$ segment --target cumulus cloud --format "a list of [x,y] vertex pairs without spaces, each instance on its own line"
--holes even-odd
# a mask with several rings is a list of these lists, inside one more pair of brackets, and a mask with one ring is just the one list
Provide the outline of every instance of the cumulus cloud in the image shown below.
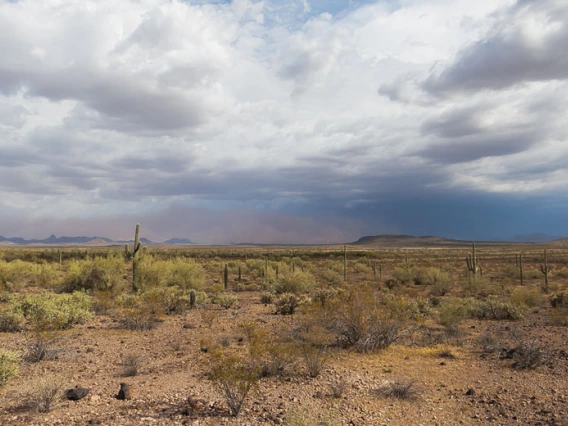
[[445,93],[459,91],[475,91],[481,89],[504,89],[518,84],[539,81],[568,79],[568,59],[564,52],[568,39],[568,9],[564,0],[518,0],[514,5],[499,12],[494,25],[485,36],[459,52],[455,61],[438,73],[427,79],[424,85],[427,90],[433,93]]
[[[208,242],[252,241],[329,241],[376,229],[405,231],[412,221],[401,214],[375,221],[369,206],[388,206],[400,193],[410,199],[420,194],[446,194],[449,200],[459,191],[533,195],[547,191],[554,197],[566,179],[562,160],[568,157],[567,131],[563,113],[568,95],[567,68],[562,48],[566,44],[568,16],[562,0],[484,0],[342,1],[319,2],[300,0],[171,1],[167,0],[123,1],[20,0],[0,3],[0,199],[0,218],[21,217],[63,230],[107,221],[116,232],[136,217],[125,214],[136,210],[158,239],[170,231],[157,223],[171,223],[192,238]],[[192,213],[202,219],[185,225],[181,216]],[[332,210],[334,219],[322,224],[318,218]],[[0,234],[5,233],[8,221],[2,220]],[[121,218],[113,228],[111,217]]]

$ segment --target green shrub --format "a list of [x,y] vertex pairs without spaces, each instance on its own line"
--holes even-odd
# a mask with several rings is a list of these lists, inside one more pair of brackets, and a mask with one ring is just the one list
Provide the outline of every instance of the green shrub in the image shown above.
[[415,272],[412,268],[408,267],[395,267],[393,271],[393,279],[396,283],[404,285],[408,285],[409,284],[414,283],[415,277]]
[[351,347],[360,352],[372,352],[387,348],[400,337],[402,331],[411,316],[409,312],[409,305],[405,303],[399,298],[390,299],[385,296],[378,296],[371,288],[359,286],[350,288],[348,293],[330,303],[324,309],[328,316],[323,320],[330,331],[334,333],[339,344],[344,347]]
[[82,292],[74,292],[71,294],[57,294],[45,292],[35,295],[25,295],[14,299],[10,305],[12,311],[23,315],[29,328],[39,331],[44,330],[52,330],[67,329],[72,327],[77,324],[81,324],[89,320],[92,317],[91,306],[93,298]]
[[274,303],[276,308],[276,314],[287,315],[293,315],[300,304],[300,298],[296,294],[288,293],[284,293],[279,296]]
[[445,299],[440,303],[438,311],[439,318],[438,320],[440,324],[446,327],[457,326],[464,320],[470,317],[474,309],[471,299],[465,298],[464,299],[452,297]]
[[517,320],[522,319],[524,315],[524,311],[521,306],[501,301],[495,296],[491,295],[482,301],[478,301],[473,314],[479,319],[508,320]]
[[89,291],[101,291],[120,292],[125,286],[123,275],[123,271],[125,266],[123,258],[116,255],[111,254],[106,257],[96,257],[92,260],[72,260],[67,265],[67,274],[61,285],[61,290],[65,292],[70,292],[82,290]]
[[143,256],[140,261],[138,267],[138,271],[141,288],[146,289],[165,286],[177,287],[184,290],[204,290],[205,271],[194,259],[176,258],[172,260],[156,260],[149,256]]
[[221,306],[226,309],[229,309],[238,303],[238,298],[234,296],[226,294],[221,294],[215,298],[215,303]]
[[0,332],[17,332],[23,330],[24,322],[24,318],[23,314],[19,311],[12,309],[8,308],[4,308],[0,310]]
[[289,293],[296,294],[304,294],[310,292],[314,286],[314,278],[310,273],[297,270],[294,272],[289,272],[281,274],[279,278],[274,285],[274,289],[277,294]]
[[485,297],[491,294],[491,288],[490,284],[488,280],[482,277],[477,277],[471,276],[466,279],[462,284],[465,295],[475,297]]
[[320,272],[320,277],[328,286],[337,287],[341,286],[343,283],[343,275],[333,270],[327,269],[325,269]]
[[274,294],[270,292],[263,292],[261,295],[260,299],[260,303],[264,304],[266,304],[264,305],[273,303],[274,298]]
[[204,289],[205,274],[203,268],[198,263],[191,259],[176,259],[169,262],[169,267],[170,273],[167,284],[171,286],[174,286],[184,290],[188,290],[192,289],[200,291]]
[[157,326],[160,320],[159,316],[163,311],[159,294],[154,292],[146,292],[141,295],[123,295],[117,299],[117,304],[119,307],[115,314],[116,319],[118,320],[121,327],[128,330],[140,331],[153,329]]
[[36,412],[45,413],[49,412],[54,408],[63,402],[65,395],[65,382],[61,377],[45,376],[44,377],[36,378],[28,387],[22,396],[27,406],[32,407]]
[[209,377],[218,388],[225,400],[232,416],[237,416],[239,413],[250,390],[256,385],[260,374],[260,367],[251,364],[242,358],[235,354],[224,352],[220,349],[212,351],[211,364],[211,369],[209,373]]
[[0,388],[12,377],[17,375],[19,371],[19,367],[20,357],[16,353],[0,348]]
[[42,284],[42,280],[37,278],[42,275],[42,267],[38,264],[20,260],[14,260],[11,262],[0,261],[0,288],[12,291],[17,290],[25,286]]
[[145,291],[142,296],[149,304],[158,304],[161,308],[162,312],[167,315],[180,314],[190,309],[190,301],[189,292],[186,291],[178,287],[162,287],[160,288],[152,288]]
[[568,307],[568,293],[558,293],[550,296],[549,299],[550,303],[552,307],[557,308]]
[[540,292],[534,289],[530,289],[525,287],[518,287],[513,290],[511,295],[511,299],[514,304],[519,306],[534,307],[538,305],[542,299],[542,296]]

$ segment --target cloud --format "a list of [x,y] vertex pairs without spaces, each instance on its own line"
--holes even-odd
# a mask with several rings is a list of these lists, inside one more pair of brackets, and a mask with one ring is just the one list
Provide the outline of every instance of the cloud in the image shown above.
[[[70,231],[107,224],[118,231],[141,217],[156,238],[169,238],[174,226],[204,241],[228,242],[239,239],[329,241],[376,229],[401,231],[440,223],[433,217],[417,220],[421,207],[410,202],[418,197],[428,209],[427,195],[453,201],[457,192],[507,196],[560,197],[566,182],[564,159],[568,158],[567,131],[564,114],[568,92],[563,49],[568,18],[562,1],[458,0],[366,1],[241,0],[227,1],[123,1],[22,0],[0,4],[0,114],[0,234],[6,231],[8,216],[30,218],[20,223],[23,230]],[[381,210],[411,205],[413,210],[381,216]],[[200,218],[191,229],[184,227],[182,217],[193,214]]]
[[568,10],[563,0],[518,0],[516,4],[500,12],[495,23],[484,38],[476,41],[466,48],[459,52],[455,61],[426,80],[424,84],[425,89],[434,94],[441,94],[461,91],[468,92],[484,89],[498,90],[524,83],[552,80],[568,80],[568,59],[564,52],[568,39]]

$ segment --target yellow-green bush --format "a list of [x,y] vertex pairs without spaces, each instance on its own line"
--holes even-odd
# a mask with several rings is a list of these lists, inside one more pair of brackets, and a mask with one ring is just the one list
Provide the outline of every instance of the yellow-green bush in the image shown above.
[[4,385],[10,378],[17,375],[19,371],[20,356],[13,352],[0,348],[0,387]]
[[22,313],[9,307],[5,307],[0,310],[0,332],[17,332],[23,330],[24,321],[24,317]]
[[82,290],[93,291],[107,291],[115,293],[119,292],[124,289],[125,284],[123,276],[124,275],[125,263],[121,256],[109,254],[107,257],[96,257],[92,260],[72,260],[67,265],[67,274],[61,285],[62,292],[70,292]]
[[517,287],[512,291],[511,296],[511,300],[514,304],[519,305],[523,305],[529,307],[534,307],[538,305],[542,299],[542,294],[537,290],[524,287]]
[[0,261],[0,289],[13,290],[17,290],[28,285],[36,285],[38,281],[37,277],[41,275],[41,266],[37,264],[20,260],[15,260],[11,262]]
[[75,292],[71,294],[57,294],[45,292],[35,295],[25,295],[13,298],[10,304],[10,310],[15,313],[21,313],[25,319],[27,327],[34,330],[48,330],[67,329],[73,327],[74,325],[84,323],[92,317],[91,306],[92,302],[92,298],[83,292]]
[[203,267],[192,259],[178,258],[171,260],[155,260],[150,257],[143,257],[138,266],[138,271],[141,287],[145,289],[162,286],[174,286],[186,290],[192,289],[199,290],[203,290],[205,275]]
[[287,272],[279,275],[279,277],[274,286],[274,289],[277,294],[287,293],[298,294],[302,294],[310,292],[313,288],[315,283],[314,277],[308,272],[303,272],[299,270],[295,270],[294,272]]

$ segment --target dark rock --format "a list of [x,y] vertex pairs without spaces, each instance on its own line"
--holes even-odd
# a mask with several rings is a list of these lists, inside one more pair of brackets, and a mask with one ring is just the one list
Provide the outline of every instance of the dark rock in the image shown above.
[[68,400],[77,401],[83,398],[89,393],[90,389],[85,388],[81,388],[76,386],[75,388],[69,389],[65,391],[65,395]]
[[131,394],[129,385],[125,383],[120,383],[120,389],[117,395],[116,396],[117,399],[122,400],[127,400],[131,399]]
[[465,395],[470,396],[476,395],[475,394],[475,390],[473,388],[469,388],[466,392]]

